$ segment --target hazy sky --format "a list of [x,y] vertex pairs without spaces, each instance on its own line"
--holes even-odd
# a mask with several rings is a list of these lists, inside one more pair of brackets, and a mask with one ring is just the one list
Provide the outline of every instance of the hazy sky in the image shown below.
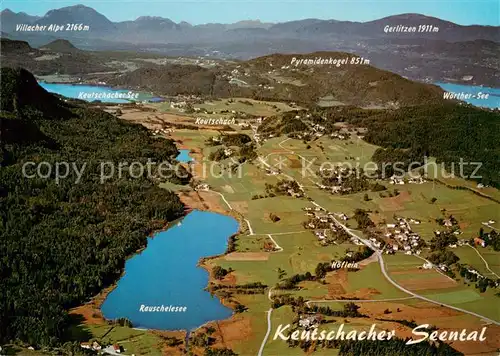
[[464,25],[476,24],[500,26],[500,0],[389,0],[374,0],[370,1],[354,0],[347,1],[327,0],[296,0],[292,1],[272,0],[228,0],[224,1],[212,0],[93,0],[88,1],[44,0],[5,0],[1,2],[1,9],[8,8],[16,12],[22,11],[34,15],[44,15],[48,10],[78,4],[82,4],[92,7],[113,21],[133,20],[139,16],[159,16],[169,18],[176,22],[185,21],[195,24],[214,22],[229,23],[249,19],[259,19],[266,22],[281,22],[309,18],[329,19],[359,21],[368,21],[391,15],[402,13],[419,13],[437,17]]

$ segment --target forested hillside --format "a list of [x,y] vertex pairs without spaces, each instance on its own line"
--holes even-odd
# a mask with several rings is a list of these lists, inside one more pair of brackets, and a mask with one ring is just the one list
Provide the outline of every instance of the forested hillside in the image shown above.
[[[482,164],[480,169],[474,174],[483,178],[474,180],[497,187],[500,185],[500,113],[476,108],[469,105],[461,105],[451,103],[445,104],[401,108],[393,111],[389,111],[363,119],[359,119],[357,123],[369,128],[365,138],[369,142],[387,148],[396,148],[409,149],[422,157],[424,155],[436,157],[438,161],[442,162],[451,170],[451,163],[455,163],[455,175],[460,175],[459,166],[461,158],[466,163],[478,162]],[[463,166],[464,175],[469,177],[476,168],[476,164],[468,164]],[[414,156],[411,152],[408,156]]]
[[[144,127],[125,123],[102,111],[86,109],[86,104],[67,104],[40,88],[30,73],[19,69],[2,68],[0,128],[1,132],[0,211],[0,343],[21,340],[31,345],[51,345],[63,341],[69,324],[68,309],[85,301],[120,276],[126,257],[146,245],[147,235],[183,214],[184,206],[175,194],[157,187],[156,177],[142,176],[134,180],[126,173],[120,178],[117,174],[101,183],[100,178],[100,164],[138,161],[144,163],[149,159],[155,162],[172,161],[178,152],[172,141],[152,138]],[[55,163],[66,162],[79,168],[86,166],[80,180],[74,170],[67,178],[56,181],[53,172],[49,178],[26,178],[23,174],[23,164],[28,161]],[[187,183],[188,178],[176,179],[176,183]]]

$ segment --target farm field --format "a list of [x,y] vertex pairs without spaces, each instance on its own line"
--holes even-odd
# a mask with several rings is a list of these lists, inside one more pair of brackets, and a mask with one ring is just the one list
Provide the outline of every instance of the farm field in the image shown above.
[[[204,101],[203,103],[193,104],[193,110],[202,109],[212,113],[207,113],[203,111],[196,111],[190,114],[197,117],[206,118],[231,118],[235,116],[233,112],[243,113],[255,116],[271,116],[283,112],[300,109],[298,108],[294,108],[285,103],[261,101],[247,98],[230,98],[232,99],[209,100]],[[149,104],[161,112],[183,115],[187,115],[182,109],[172,108],[168,102],[155,104]]]
[[[318,263],[323,262],[328,262],[334,259],[340,258],[345,255],[345,250],[354,246],[350,244],[323,246],[319,245],[316,238],[308,230],[300,233],[277,235],[272,235],[274,239],[283,250],[280,252],[264,253],[268,258],[264,260],[256,256],[254,260],[227,260],[227,258],[221,258],[216,260],[217,264],[226,269],[231,268],[238,284],[250,283],[259,281],[269,286],[274,286],[279,280],[278,267],[287,272],[285,277],[289,277],[295,274],[302,274],[308,272],[313,274]],[[259,236],[246,236],[245,239]]]

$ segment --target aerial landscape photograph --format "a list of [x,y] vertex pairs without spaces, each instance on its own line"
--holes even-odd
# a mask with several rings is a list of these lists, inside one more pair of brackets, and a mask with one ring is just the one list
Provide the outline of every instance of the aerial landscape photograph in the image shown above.
[[182,356],[500,356],[500,0],[467,0],[195,0],[3,0],[0,9],[0,356],[79,355]]

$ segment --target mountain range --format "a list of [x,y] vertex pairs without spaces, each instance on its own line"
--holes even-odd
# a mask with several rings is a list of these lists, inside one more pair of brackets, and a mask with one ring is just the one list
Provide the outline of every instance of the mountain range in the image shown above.
[[[276,38],[289,37],[307,38],[311,36],[323,36],[336,39],[345,38],[430,38],[435,40],[456,41],[467,41],[480,39],[500,42],[500,36],[499,27],[474,25],[470,26],[464,26],[432,17],[416,14],[401,14],[367,22],[357,22],[330,20],[308,19],[273,24],[261,22],[257,20],[242,21],[230,24],[209,23],[200,25],[192,25],[186,22],[177,23],[167,18],[152,16],[141,16],[133,21],[113,22],[92,8],[82,5],[76,5],[48,11],[43,17],[31,16],[24,13],[15,13],[8,9],[0,12],[1,27],[3,32],[11,33],[16,31],[16,24],[28,23],[43,25],[72,23],[77,24],[81,23],[90,27],[89,31],[71,34],[75,36],[96,37],[120,41],[160,43],[169,42],[182,42],[188,40],[214,40],[214,35],[220,36],[219,40],[227,40],[247,36]],[[386,25],[391,26],[403,25],[410,26],[429,25],[438,28],[438,32],[406,33],[387,33],[383,31]]]
[[[79,49],[99,51],[112,50],[158,53],[171,56],[198,56],[228,59],[248,59],[275,53],[309,53],[319,51],[341,51],[353,53],[370,59],[372,65],[395,72],[411,79],[426,81],[440,80],[461,82],[465,78],[473,78],[471,83],[497,86],[500,79],[498,71],[500,64],[500,27],[476,25],[465,26],[421,14],[401,14],[366,22],[339,21],[335,20],[305,19],[280,23],[267,23],[256,20],[241,21],[230,24],[212,23],[193,25],[184,21],[177,23],[167,18],[156,16],[140,16],[132,21],[114,22],[92,8],[82,5],[50,10],[42,17],[4,10],[0,14],[2,37],[26,41],[33,47],[39,47],[57,39],[67,39]],[[53,24],[81,24],[89,29],[82,31],[40,32],[27,32],[15,31],[18,24],[37,24],[41,26]],[[432,30],[428,32],[384,32],[385,26],[412,26],[426,25]]]

